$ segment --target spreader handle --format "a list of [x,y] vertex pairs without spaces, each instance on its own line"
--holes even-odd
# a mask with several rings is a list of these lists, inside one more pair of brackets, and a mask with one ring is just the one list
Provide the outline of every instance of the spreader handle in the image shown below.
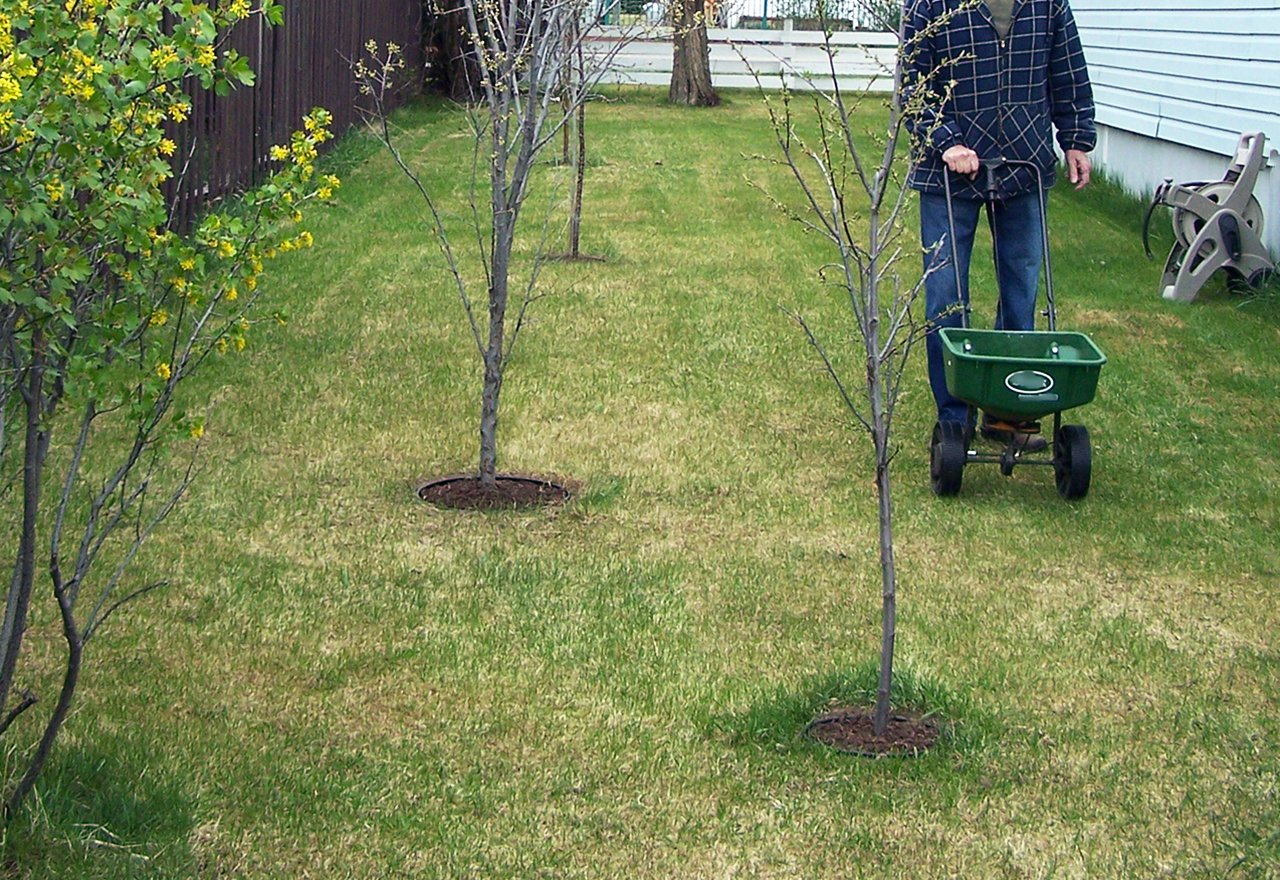
[[[1036,177],[1040,211],[1042,247],[1047,309],[1045,313],[1050,331],[1056,330],[1056,310],[1054,298],[1049,239],[1047,225],[1047,204],[1042,172],[1039,166],[1031,161],[996,157],[979,159],[979,168],[985,175],[985,194],[988,205],[995,200],[997,189],[995,179],[996,172],[1003,167],[1026,167],[1033,171]],[[952,245],[952,262],[958,297],[961,289],[961,283],[958,262],[954,255],[955,229],[950,179],[952,172],[944,166],[943,177],[947,208],[949,229]],[[968,327],[969,303],[964,301],[962,312],[962,326]],[[993,252],[998,252],[993,224]]]

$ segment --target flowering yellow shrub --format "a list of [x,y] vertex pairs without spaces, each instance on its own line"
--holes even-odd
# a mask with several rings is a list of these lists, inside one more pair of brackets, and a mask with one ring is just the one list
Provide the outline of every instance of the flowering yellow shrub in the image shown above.
[[[245,0],[214,5],[178,1],[72,0],[55,4],[0,0],[0,225],[12,228],[12,246],[0,267],[0,306],[12,304],[64,324],[94,328],[77,342],[99,346],[93,357],[76,359],[77,368],[101,361],[112,364],[111,375],[130,385],[120,359],[152,358],[138,374],[164,380],[153,395],[183,379],[201,354],[226,336],[244,348],[242,318],[257,293],[265,258],[312,244],[311,232],[299,228],[307,202],[331,199],[340,182],[332,175],[315,176],[318,147],[330,138],[331,114],[320,108],[307,115],[288,143],[270,148],[278,170],[264,185],[244,195],[248,210],[210,212],[191,235],[178,235],[169,227],[163,190],[178,146],[167,125],[188,121],[192,106],[182,84],[193,80],[218,91],[254,82],[246,60],[230,50],[218,54],[218,35],[252,13]],[[280,7],[267,2],[257,10],[271,22],[278,22]]]
[[[179,385],[220,353],[245,349],[267,259],[314,241],[300,225],[313,202],[332,198],[338,179],[315,172],[318,147],[330,138],[331,116],[320,108],[307,115],[289,141],[271,150],[275,170],[264,183],[204,215],[194,230],[180,234],[170,224],[165,189],[181,159],[175,129],[192,117],[191,87],[225,92],[254,83],[247,59],[223,47],[226,30],[252,15],[279,25],[282,8],[275,2],[162,0],[0,0],[0,404],[1,424],[38,426],[0,443],[0,484],[21,483],[26,504],[0,508],[0,548],[5,552],[10,618],[0,635],[0,717],[4,717],[37,569],[15,565],[13,560],[42,558],[53,576],[56,607],[68,641],[77,651],[95,630],[133,553],[101,563],[107,574],[90,578],[107,533],[118,526],[137,547],[186,487],[189,473],[164,491],[157,488],[167,437],[198,447],[206,429],[202,418],[182,412]],[[48,752],[43,746],[7,798],[9,809],[23,801]],[[82,537],[36,549],[37,523],[57,520],[59,534],[79,529]],[[55,736],[69,700],[59,700],[44,737]],[[69,487],[65,494],[40,490],[57,484]],[[115,423],[116,431],[96,431],[102,422]],[[50,447],[76,454],[48,457]],[[103,433],[116,443],[89,443]],[[147,496],[172,492],[153,505]]]

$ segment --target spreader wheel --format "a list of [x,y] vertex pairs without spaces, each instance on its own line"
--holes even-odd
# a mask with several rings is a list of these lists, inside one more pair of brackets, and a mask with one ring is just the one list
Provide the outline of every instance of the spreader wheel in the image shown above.
[[945,421],[935,423],[930,451],[931,487],[936,496],[954,496],[960,491],[967,452],[964,424],[958,422]]
[[1091,446],[1087,429],[1080,425],[1064,425],[1055,434],[1054,459],[1054,468],[1057,488],[1061,496],[1067,500],[1076,500],[1084,497],[1089,489],[1091,473]]

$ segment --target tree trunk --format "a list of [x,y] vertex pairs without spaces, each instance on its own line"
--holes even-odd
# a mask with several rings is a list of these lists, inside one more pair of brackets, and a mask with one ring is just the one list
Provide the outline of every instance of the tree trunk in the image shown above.
[[706,27],[705,0],[677,0],[672,11],[674,32],[673,37],[674,49],[672,77],[669,92],[670,103],[690,106],[717,106],[721,100],[712,85],[709,62],[709,48]]
[[569,166],[572,160],[571,145],[571,136],[570,125],[568,119],[572,111],[568,105],[569,103],[566,99],[561,101],[562,111],[566,121],[562,128],[562,152],[560,164],[565,167]]
[[580,255],[580,237],[586,164],[585,101],[579,103],[576,116],[577,148],[575,159],[575,184],[571,200],[569,257],[576,260]]
[[496,485],[497,461],[497,434],[499,399],[502,381],[501,346],[494,352],[494,343],[491,334],[490,347],[484,358],[484,372],[480,426],[480,445],[479,478],[481,486],[486,489],[494,489]]
[[[510,262],[514,233],[511,212],[499,207],[500,198],[495,197],[492,246],[492,272],[489,293],[489,330],[487,343],[483,358],[484,374],[480,428],[480,462],[479,477],[481,486],[486,489],[496,488],[498,414],[504,367],[505,317],[509,293]],[[501,193],[502,189],[495,181],[495,193]]]
[[46,763],[54,743],[68,715],[77,686],[82,663],[83,643],[75,623],[70,600],[65,592],[58,591],[58,600],[62,614],[64,634],[69,648],[63,683],[57,703],[34,754],[23,776],[6,801],[4,809],[4,819],[6,823],[12,820],[26,798],[32,790]]
[[871,432],[875,451],[879,530],[879,552],[882,576],[882,637],[879,678],[872,728],[877,736],[883,734],[889,721],[896,628],[896,570],[893,541],[890,466],[892,457],[889,445],[891,413],[884,392],[885,360],[881,348],[880,262],[881,236],[879,202],[873,192],[868,221],[869,258],[862,280],[865,290],[865,323],[863,335],[866,346],[866,373]]
[[[877,474],[876,482],[879,506],[880,559],[882,572],[882,637],[879,678],[873,724],[875,734],[883,734],[889,720],[891,691],[896,630],[896,568],[894,555],[889,463],[888,451],[877,448]],[[877,437],[877,447],[882,445]]]
[[560,104],[564,122],[562,129],[562,149],[561,166],[568,167],[571,161],[571,122],[570,118],[573,113],[573,99],[576,94],[575,83],[575,70],[572,57],[573,41],[577,39],[577,30],[576,25],[566,29],[565,40],[566,58],[562,70],[560,85]]
[[41,417],[44,400],[44,367],[43,358],[44,340],[37,328],[32,343],[33,356],[23,390],[26,415],[23,478],[23,510],[19,548],[6,601],[3,629],[0,635],[0,714],[3,714],[11,689],[23,638],[34,578],[37,526],[43,469],[49,441],[48,432],[42,428]]

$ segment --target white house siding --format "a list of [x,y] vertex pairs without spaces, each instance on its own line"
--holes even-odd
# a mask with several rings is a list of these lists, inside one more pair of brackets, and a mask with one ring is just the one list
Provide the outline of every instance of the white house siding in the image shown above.
[[1145,0],[1140,9],[1130,0],[1071,0],[1093,81],[1099,126],[1099,143],[1094,162],[1130,190],[1146,197],[1165,177],[1180,181],[1221,179],[1243,131],[1261,131],[1268,136],[1269,165],[1254,190],[1265,211],[1264,238],[1273,254],[1280,254],[1280,92],[1280,0],[1224,0],[1218,4],[1185,0]]

